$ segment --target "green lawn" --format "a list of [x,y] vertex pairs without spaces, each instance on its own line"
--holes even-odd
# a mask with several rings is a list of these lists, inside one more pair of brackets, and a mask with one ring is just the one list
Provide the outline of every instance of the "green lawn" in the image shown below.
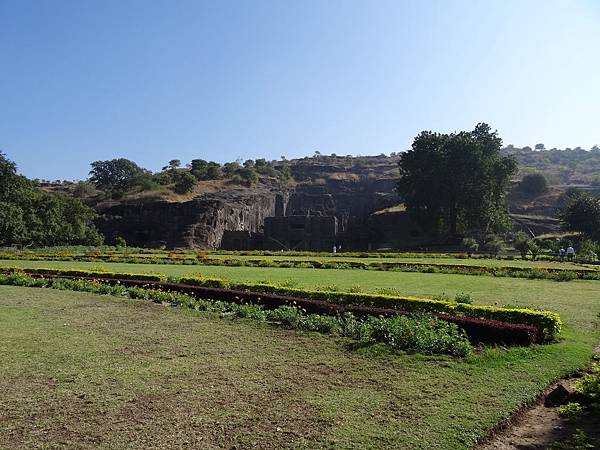
[[[0,286],[0,448],[346,448],[453,449],[468,448],[498,422],[506,419],[522,404],[541,392],[551,381],[587,364],[599,334],[592,331],[592,317],[598,310],[598,289],[593,282],[563,283],[446,275],[317,270],[301,272],[296,269],[293,276],[311,276],[302,283],[365,283],[365,288],[373,288],[386,278],[415,291],[453,290],[467,280],[474,280],[468,288],[478,289],[480,302],[504,295],[514,282],[513,300],[556,302],[568,316],[569,326],[560,344],[486,351],[465,359],[386,352],[378,347],[352,350],[344,340],[322,335],[283,330],[264,324],[229,320],[144,302],[66,291]],[[204,268],[224,275],[270,279],[284,269]],[[555,292],[572,293],[562,299],[546,300],[540,291]],[[157,267],[105,265],[109,269],[134,271]],[[163,270],[182,271],[187,266],[172,266]],[[66,264],[62,266],[98,266],[94,264]],[[591,308],[585,316],[575,310]],[[43,263],[47,267],[61,264]]]

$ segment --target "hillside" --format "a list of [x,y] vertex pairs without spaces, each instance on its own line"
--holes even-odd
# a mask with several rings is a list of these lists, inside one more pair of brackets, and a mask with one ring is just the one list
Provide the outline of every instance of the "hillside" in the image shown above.
[[[253,237],[263,231],[265,218],[275,216],[336,217],[335,241],[343,248],[361,250],[380,248],[417,248],[428,241],[408,218],[395,191],[395,185],[398,178],[398,154],[371,156],[344,156],[315,154],[311,157],[289,160],[264,161],[225,164],[213,179],[198,179],[187,193],[176,193],[175,182],[163,182],[165,173],[174,179],[195,169],[177,167],[154,174],[147,172],[145,181],[130,187],[117,195],[108,195],[87,182],[42,183],[44,189],[81,198],[100,213],[97,223],[109,242],[119,235],[134,245],[216,248],[227,240],[232,248],[242,242],[249,248],[256,244]],[[537,234],[560,232],[557,213],[564,203],[564,193],[571,186],[595,191],[600,167],[600,150],[549,150],[537,151],[507,146],[502,153],[513,155],[518,163],[519,170],[507,199],[509,210],[516,228]],[[548,191],[532,198],[518,191],[518,183],[522,176],[537,171],[545,175],[550,185]],[[332,242],[320,241],[323,248],[331,248]],[[230,232],[242,232],[241,236],[225,237]],[[249,170],[256,178],[243,178]]]

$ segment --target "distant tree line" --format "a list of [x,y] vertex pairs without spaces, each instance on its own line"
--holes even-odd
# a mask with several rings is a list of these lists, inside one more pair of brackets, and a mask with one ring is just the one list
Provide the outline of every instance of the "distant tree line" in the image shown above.
[[258,182],[261,176],[274,178],[282,182],[287,182],[291,177],[290,167],[285,163],[280,164],[276,167],[273,162],[264,159],[246,160],[242,165],[238,162],[229,162],[222,165],[217,162],[194,158],[186,168],[181,168],[181,161],[176,159],[171,160],[164,166],[160,172],[154,173],[139,166],[134,162],[124,158],[92,162],[89,180],[96,188],[109,194],[113,198],[120,198],[128,191],[136,189],[143,191],[158,189],[162,186],[168,186],[175,192],[179,194],[191,193],[198,182],[224,179],[229,183],[250,186]]
[[8,159],[4,153],[0,152],[0,245],[7,246],[13,245],[34,246],[73,245],[98,245],[103,242],[103,238],[94,226],[92,222],[96,215],[95,211],[84,204],[78,199],[44,191],[37,183],[17,174],[17,168],[14,162]]
[[598,174],[600,170],[600,148],[596,144],[588,150],[580,147],[561,149],[554,148],[548,149],[544,144],[538,143],[533,149],[527,146],[522,148],[509,145],[502,149],[502,154],[515,157],[521,171],[530,171],[543,172],[548,180],[553,180],[553,184],[599,184]]

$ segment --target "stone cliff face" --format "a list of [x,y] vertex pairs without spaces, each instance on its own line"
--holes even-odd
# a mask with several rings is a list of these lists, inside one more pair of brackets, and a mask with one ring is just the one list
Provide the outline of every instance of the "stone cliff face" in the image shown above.
[[[363,180],[358,182],[329,182],[324,185],[301,184],[294,189],[267,189],[255,188],[206,194],[188,202],[174,203],[163,201],[116,205],[100,211],[100,216],[96,223],[109,242],[121,235],[131,246],[219,248],[224,231],[245,231],[258,232],[262,230],[265,217],[290,215],[337,216],[340,232],[348,232],[358,236],[368,224],[369,216],[375,211],[397,203],[397,198],[392,192],[393,182]],[[361,240],[369,239],[362,234]]]
[[247,191],[229,191],[205,195],[191,201],[182,203],[156,202],[140,204],[124,204],[111,207],[99,212],[100,216],[96,223],[109,242],[118,236],[123,237],[130,246],[150,246],[214,248],[219,247],[224,230],[244,230],[256,232],[261,228],[265,217],[275,215],[277,203],[282,208],[285,199],[283,194],[266,190],[249,190]]
[[355,182],[343,182],[329,181],[324,185],[301,185],[290,194],[286,215],[314,215],[337,216],[340,232],[344,232],[366,226],[370,214],[378,210],[386,208],[398,203],[398,196],[392,191],[395,185],[392,180],[366,180]]

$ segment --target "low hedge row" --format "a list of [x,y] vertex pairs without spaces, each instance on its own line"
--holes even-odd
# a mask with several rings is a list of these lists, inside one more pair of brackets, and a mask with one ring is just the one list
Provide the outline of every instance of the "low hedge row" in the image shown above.
[[[521,258],[516,254],[506,254],[493,256],[483,253],[475,253],[470,255],[464,252],[452,252],[440,253],[425,251],[357,251],[333,253],[329,252],[299,251],[288,250],[284,252],[275,250],[225,250],[221,249],[213,250],[171,249],[172,250],[134,247],[105,246],[62,246],[20,249],[8,247],[0,247],[0,257],[6,255],[33,255],[44,256],[48,255],[77,256],[87,255],[92,256],[112,254],[117,255],[130,255],[134,254],[175,256],[185,258],[198,258],[210,255],[253,256],[293,256],[323,258],[331,259],[342,258],[426,258],[445,259],[449,258],[458,259],[489,259],[512,260]],[[557,260],[556,256],[548,254],[539,254],[537,260]]]
[[88,292],[103,295],[125,296],[134,299],[142,299],[164,304],[169,304],[211,313],[216,313],[223,317],[234,317],[266,322],[293,329],[300,329],[341,336],[369,344],[374,343],[383,343],[393,348],[427,354],[444,354],[462,357],[468,356],[473,350],[466,333],[455,324],[429,316],[407,316],[379,317],[369,316],[361,319],[348,312],[335,316],[315,314],[307,314],[297,306],[283,305],[273,309],[265,309],[261,304],[239,303],[198,299],[191,295],[146,287],[126,286],[113,279],[110,284],[89,279],[54,277],[49,278],[33,277],[21,274],[0,275],[0,284],[29,287],[40,287],[65,290]]
[[[223,289],[242,292],[246,295],[250,292],[261,294],[274,294],[285,297],[325,302],[327,305],[323,307],[335,313],[337,305],[392,310],[411,313],[434,313],[463,319],[467,318],[531,326],[536,330],[537,340],[548,340],[556,338],[562,328],[562,322],[558,313],[521,308],[502,308],[491,306],[483,306],[413,297],[403,297],[379,294],[305,290],[260,283],[238,282],[214,278],[196,277],[182,277],[172,280],[180,284],[199,287]],[[6,269],[0,269],[0,272],[8,273],[20,270],[28,274],[52,276],[67,276],[97,278],[108,280],[129,280],[147,282],[165,282],[166,276],[150,274],[130,274],[76,270],[44,269]]]
[[327,260],[259,259],[220,258],[208,257],[205,253],[193,254],[179,253],[143,256],[139,255],[115,254],[82,254],[78,255],[48,254],[44,255],[26,254],[22,255],[14,254],[0,255],[0,259],[41,261],[46,260],[121,263],[161,264],[268,267],[287,268],[346,269],[433,273],[472,275],[484,275],[500,277],[506,277],[568,281],[576,279],[595,280],[600,280],[600,270],[582,267],[578,269],[566,268],[508,266],[496,267],[481,265],[457,264],[449,264],[441,262],[366,261],[356,261],[333,258]]
[[110,279],[121,280],[121,279],[147,281],[165,281],[168,277],[158,274],[122,273],[99,271],[80,270],[74,269],[59,269],[37,268],[33,269],[21,268],[4,268],[0,267],[0,273],[7,274],[18,272],[29,274],[42,275],[46,275],[50,276],[59,274],[63,276],[84,277],[90,278],[95,277]]
[[[559,281],[568,281],[577,279],[600,280],[600,271],[588,268],[575,269],[563,268],[506,266],[498,267],[479,265],[420,262],[414,262],[391,261],[387,262],[373,261],[369,262],[346,260],[298,260],[238,259],[204,258],[199,260],[200,264],[208,265],[267,267],[292,268],[341,269],[353,269],[408,272],[457,274],[470,275],[488,275],[493,276],[538,279],[547,279]],[[188,261],[182,261],[181,264],[188,264]]]
[[[103,278],[99,276],[86,277],[70,275],[58,275],[29,273],[34,276],[47,276],[65,279],[82,279],[88,281],[97,281],[113,285],[121,285],[127,287],[138,287],[162,290],[193,296],[200,299],[241,304],[258,304],[269,310],[275,309],[285,306],[291,306],[296,307],[309,314],[320,314],[330,316],[342,316],[347,313],[363,318],[374,317],[390,317],[415,314],[408,311],[355,304],[340,304],[321,300],[231,289],[199,286],[187,284],[167,282],[133,280],[118,278]],[[539,342],[543,339],[536,328],[530,325],[509,323],[496,320],[483,320],[478,318],[431,313],[433,317],[454,324],[463,329],[471,342],[478,344],[527,345]]]
[[421,312],[447,314],[453,316],[464,316],[474,318],[528,325],[535,327],[539,335],[545,339],[554,339],[560,332],[562,328],[562,322],[560,317],[556,312],[519,308],[502,308],[491,306],[483,306],[413,297],[402,297],[379,294],[357,293],[325,291],[316,291],[284,287],[268,284],[232,281],[214,278],[194,277],[180,277],[179,282],[192,285],[234,289],[246,291],[269,293],[312,299],[324,300],[331,303],[346,305],[362,305],[371,307],[402,310],[410,312]]

